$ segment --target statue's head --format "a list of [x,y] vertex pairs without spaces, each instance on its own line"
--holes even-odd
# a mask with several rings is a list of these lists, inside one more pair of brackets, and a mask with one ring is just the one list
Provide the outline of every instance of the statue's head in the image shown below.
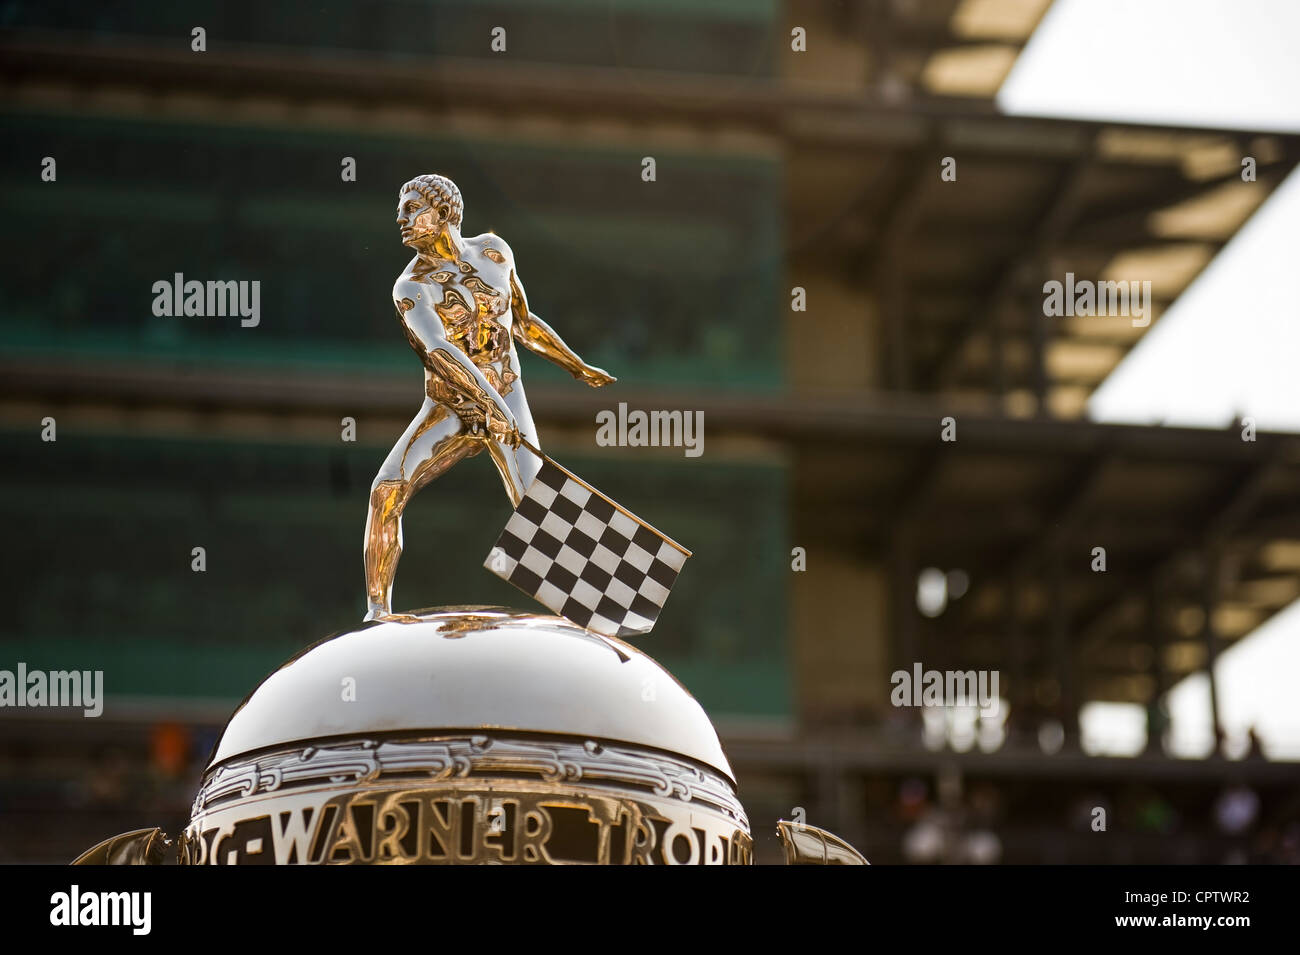
[[433,251],[436,241],[449,231],[459,233],[463,212],[463,201],[458,187],[450,179],[437,175],[419,175],[407,183],[400,189],[396,221],[399,227],[403,244],[419,252]]

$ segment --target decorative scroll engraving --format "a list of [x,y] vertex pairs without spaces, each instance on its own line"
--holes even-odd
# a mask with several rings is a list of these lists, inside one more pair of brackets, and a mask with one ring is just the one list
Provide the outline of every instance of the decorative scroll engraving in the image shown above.
[[181,860],[188,864],[473,863],[550,864],[749,864],[752,849],[747,820],[728,780],[678,758],[591,741],[537,740],[476,736],[406,741],[363,741],[301,748],[228,763],[211,772],[196,797],[191,824],[181,841]]
[[365,741],[298,749],[227,763],[213,770],[196,795],[193,816],[233,800],[300,787],[383,784],[399,779],[423,782],[509,777],[642,793],[702,806],[727,816],[744,829],[749,824],[729,782],[718,775],[680,759],[624,747],[603,745],[595,741],[526,740],[477,736],[407,741]]

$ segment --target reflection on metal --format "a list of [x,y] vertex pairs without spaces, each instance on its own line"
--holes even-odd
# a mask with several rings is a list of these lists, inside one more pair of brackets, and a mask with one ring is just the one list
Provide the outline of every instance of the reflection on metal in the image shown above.
[[813,826],[782,820],[776,825],[788,865],[869,865],[868,861],[848,843],[827,831]]
[[753,855],[748,823],[715,729],[699,703],[662,667],[642,651],[615,639],[603,639],[561,618],[489,607],[462,607],[413,613],[411,623],[377,622],[320,642],[271,674],[236,711],[221,734],[196,799],[180,851],[182,862],[209,864],[750,864]]
[[330,745],[298,747],[227,763],[210,774],[194,799],[194,817],[237,799],[329,785],[390,785],[410,781],[414,773],[425,784],[455,779],[486,779],[501,773],[551,784],[567,782],[596,787],[622,787],[709,808],[729,816],[733,823],[748,824],[730,782],[716,773],[664,754],[647,754],[632,748],[602,744],[595,741],[520,739],[481,735],[412,740],[367,740]]
[[128,832],[103,841],[80,855],[73,861],[72,865],[156,865],[168,862],[168,856],[174,852],[176,847],[161,829],[156,827]]
[[422,174],[402,186],[396,217],[402,243],[417,253],[394,284],[393,299],[404,334],[425,367],[425,402],[381,467],[373,483],[364,542],[368,620],[411,621],[410,615],[394,615],[391,606],[392,587],[402,548],[401,515],[414,493],[459,462],[487,448],[513,505],[517,505],[536,474],[541,459],[520,446],[541,447],[521,383],[515,341],[551,361],[590,386],[599,387],[616,380],[601,369],[588,365],[543,321],[531,312],[508,245],[496,234],[462,237],[463,201],[458,187],[446,177]]
[[397,216],[403,240],[417,255],[393,289],[398,318],[426,368],[424,404],[372,484],[364,550],[370,623],[320,641],[285,663],[254,689],[227,722],[213,750],[178,846],[157,829],[125,834],[92,849],[77,861],[142,865],[170,854],[184,864],[590,864],[751,865],[753,842],[730,765],[705,710],[667,670],[631,644],[586,629],[562,617],[474,605],[392,614],[391,587],[401,549],[401,513],[415,492],[463,458],[488,450],[514,504],[523,497],[542,459],[518,372],[515,339],[596,388],[614,379],[581,361],[528,307],[507,245],[492,233],[467,240],[459,234],[462,206],[457,186],[442,177],[422,176],[403,187]]
[[365,741],[285,750],[227,763],[209,774],[196,799],[192,820],[181,842],[181,862],[191,864],[750,864],[751,844],[746,818],[730,781],[716,773],[667,754],[604,745],[594,740],[524,739],[483,735],[419,740]]
[[602,639],[561,618],[482,607],[423,611],[409,624],[379,622],[322,641],[291,660],[261,683],[233,715],[217,744],[177,848],[157,829],[126,834],[92,849],[78,861],[123,864],[158,862],[169,849],[185,864],[590,864],[748,865],[753,861],[749,824],[715,730],[698,702],[653,659],[622,641]]
[[663,667],[643,651],[615,638],[604,639],[559,617],[497,608],[465,607],[426,611],[412,623],[377,622],[325,639],[270,674],[240,706],[221,733],[208,770],[249,752],[274,750],[335,737],[433,736],[468,730],[505,731],[594,739],[675,754],[735,780],[715,729],[700,703]]

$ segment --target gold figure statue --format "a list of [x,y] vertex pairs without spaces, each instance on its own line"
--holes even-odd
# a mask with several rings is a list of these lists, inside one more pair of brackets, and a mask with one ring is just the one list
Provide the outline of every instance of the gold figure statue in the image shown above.
[[[365,544],[370,624],[330,636],[298,654],[259,683],[227,721],[210,755],[185,828],[174,840],[157,828],[139,829],[104,841],[78,856],[76,864],[584,864],[749,865],[754,861],[751,829],[723,743],[703,707],[669,671],[633,645],[565,617],[488,607],[449,606],[413,615],[391,613],[390,596],[401,543],[401,513],[413,493],[461,459],[487,448],[515,507],[551,486],[522,387],[512,337],[595,387],[614,379],[581,361],[528,307],[508,246],[494,234],[462,238],[459,189],[444,177],[422,176],[402,187],[397,219],[403,242],[417,253],[393,287],[398,318],[426,368],[424,404],[374,479]],[[621,557],[614,537],[600,536],[606,551],[659,587],[636,595],[661,602],[673,578],[659,571],[664,558],[643,546],[668,540],[586,485],[581,506],[565,493],[583,482],[565,470],[564,500],[615,535],[633,535]],[[797,864],[865,864],[865,859],[836,836],[805,824],[778,824],[787,861]],[[365,688],[358,694],[321,691],[356,682],[364,673]],[[652,557],[648,567],[631,563],[637,552]],[[646,706],[645,687],[656,686],[654,706]],[[625,576],[604,575],[631,591]]]
[[405,620],[391,611],[392,587],[402,548],[401,514],[414,493],[461,460],[488,450],[513,505],[517,506],[539,469],[541,458],[520,445],[540,446],[523,387],[515,340],[595,388],[616,380],[604,371],[586,364],[544,321],[530,311],[509,245],[492,232],[466,239],[461,233],[463,203],[459,189],[449,178],[422,174],[404,185],[400,192],[396,219],[402,243],[417,253],[394,284],[393,299],[404,333],[425,367],[424,404],[383,463],[372,485],[364,545],[368,609],[365,619]]

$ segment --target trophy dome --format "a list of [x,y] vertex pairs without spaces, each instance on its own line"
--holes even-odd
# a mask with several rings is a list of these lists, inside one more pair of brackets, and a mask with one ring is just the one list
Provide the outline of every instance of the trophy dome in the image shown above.
[[490,608],[446,608],[420,613],[418,622],[378,622],[330,637],[303,651],[268,676],[238,708],[225,727],[210,760],[208,769],[237,756],[286,744],[365,735],[437,731],[501,730],[579,737],[632,744],[687,757],[735,780],[713,725],[699,703],[666,669],[632,645],[595,635],[559,617]]
[[191,864],[415,863],[436,864],[749,864],[753,844],[732,771],[710,720],[689,692],[649,656],[621,641],[596,635],[561,618],[490,608],[440,608],[329,637],[299,654],[267,677],[235,711],[214,748],[180,846],[180,861]]

